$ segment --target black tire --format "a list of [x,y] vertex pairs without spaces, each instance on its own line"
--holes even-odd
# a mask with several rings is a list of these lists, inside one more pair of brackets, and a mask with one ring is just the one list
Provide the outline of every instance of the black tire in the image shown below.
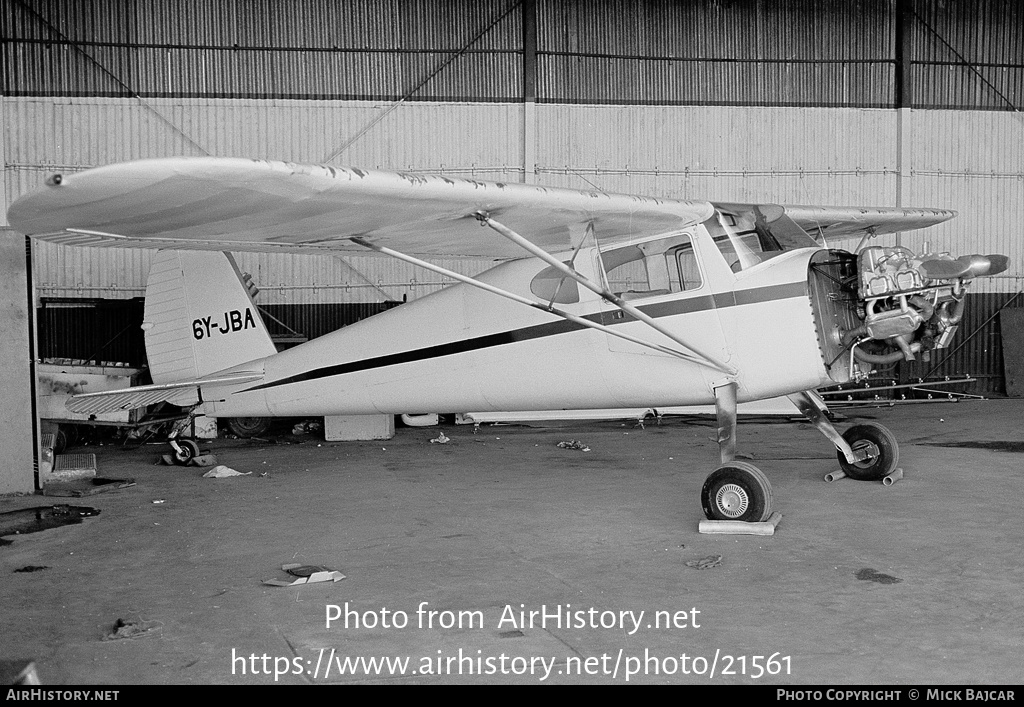
[[64,454],[66,450],[70,445],[68,439],[68,434],[64,426],[58,426],[57,430],[55,434],[53,451],[54,455]]
[[227,418],[225,424],[229,432],[240,438],[248,438],[265,434],[270,429],[272,422],[271,418],[263,417],[239,417],[237,418]]
[[176,465],[185,466],[193,459],[199,455],[200,451],[197,443],[191,440],[180,440],[175,440],[181,451],[172,448],[172,458]]
[[78,425],[72,424],[67,425],[61,425],[61,429],[65,432],[66,438],[66,445],[68,448],[73,447],[77,444],[82,436],[82,430],[83,428]]
[[764,473],[753,465],[745,462],[733,461],[722,466],[711,473],[704,482],[701,494],[701,501],[706,517],[711,520],[727,520],[749,522],[764,522],[772,515],[772,492],[770,483]]
[[842,452],[838,450],[837,455],[842,471],[849,477],[855,480],[880,480],[894,471],[898,463],[899,453],[897,440],[887,428],[877,423],[866,422],[852,426],[843,433],[843,437],[855,451],[865,448],[869,449],[871,456],[863,461],[852,463],[848,462]]

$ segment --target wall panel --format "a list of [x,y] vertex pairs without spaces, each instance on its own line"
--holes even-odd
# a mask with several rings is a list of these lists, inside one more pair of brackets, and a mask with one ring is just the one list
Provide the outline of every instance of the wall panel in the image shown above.
[[[587,105],[537,107],[535,156],[540,184],[697,199],[894,206],[898,168],[895,112],[875,109]],[[137,158],[187,154],[243,155],[301,162],[319,162],[381,114],[382,106],[367,102],[294,101],[78,99],[4,98],[7,200],[40,185],[47,174]],[[904,128],[911,162],[905,166],[904,204],[957,209],[962,215],[951,223],[905,236],[907,245],[920,248],[927,239],[934,247],[955,251],[1009,253],[1019,275],[1021,259],[1018,224],[1024,220],[1024,155],[1020,121],[1012,114],[976,111],[911,111]],[[412,104],[399,106],[334,160],[374,168],[443,172],[486,179],[520,180],[523,173],[523,110],[518,104]],[[68,296],[133,296],[143,287],[148,260],[129,251],[93,252],[39,245],[47,270],[38,274],[39,283],[84,291]],[[413,298],[430,290],[426,285],[408,286],[414,276],[420,283],[436,278],[401,265],[400,276],[376,259],[366,261],[371,282],[404,283],[400,294]],[[1014,287],[1012,280],[985,282],[987,290],[1002,291]],[[365,289],[347,283],[345,301]]]
[[513,0],[455,0],[451,2],[380,0],[278,2],[274,0],[189,1],[167,0],[64,0],[15,0],[0,7],[0,29],[7,40],[0,48],[4,55],[3,93],[10,95],[157,97],[353,99],[392,99],[414,94],[415,99],[513,100],[521,96],[521,81],[518,77],[521,18],[520,3]]
[[[961,252],[999,252],[1011,255],[1011,272],[976,285],[981,310],[1024,287],[1020,225],[1024,220],[1024,4],[1002,0],[971,3],[881,0],[821,3],[816,0],[698,0],[683,3],[658,0],[534,0],[401,0],[224,0],[13,0],[0,6],[0,111],[3,121],[3,204],[39,185],[47,174],[133,159],[179,155],[227,155],[452,174],[505,181],[532,178],[551,185],[689,198],[859,205],[910,205],[957,209],[959,218],[926,231],[902,235],[902,243]],[[348,262],[242,256],[274,306],[364,302],[421,296],[441,286],[439,277],[391,261],[359,257]],[[36,244],[37,280],[48,295],[123,298],[141,294],[150,257],[143,251],[78,251]],[[537,50],[523,45],[523,22],[534,8]],[[524,83],[535,75],[539,105],[528,111],[523,102]],[[903,121],[894,110],[900,69],[906,76]],[[452,269],[474,273],[488,264],[455,262]]]

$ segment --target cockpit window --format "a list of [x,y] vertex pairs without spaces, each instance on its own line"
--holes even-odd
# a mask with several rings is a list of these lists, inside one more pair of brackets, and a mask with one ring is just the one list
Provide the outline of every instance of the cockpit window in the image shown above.
[[602,251],[601,255],[608,285],[613,292],[627,300],[650,297],[699,288],[703,282],[693,249],[691,238],[688,234],[677,234],[672,236],[643,242],[638,244]]
[[[552,265],[542,270],[534,277],[531,283],[531,291],[541,299],[554,304],[574,304],[580,301],[579,287],[576,280],[570,278],[557,268]],[[566,260],[565,264],[571,266],[570,262]]]
[[756,206],[718,205],[714,215],[703,224],[734,272],[742,271],[783,253],[787,249],[816,246],[816,242],[786,215],[782,208],[774,205]]

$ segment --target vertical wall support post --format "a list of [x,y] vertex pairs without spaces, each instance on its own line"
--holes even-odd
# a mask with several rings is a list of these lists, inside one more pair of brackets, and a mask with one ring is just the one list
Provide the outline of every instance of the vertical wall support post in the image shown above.
[[524,0],[522,4],[522,37],[523,41],[522,62],[523,88],[523,183],[536,183],[536,109],[537,87],[537,41],[536,4],[535,0]]

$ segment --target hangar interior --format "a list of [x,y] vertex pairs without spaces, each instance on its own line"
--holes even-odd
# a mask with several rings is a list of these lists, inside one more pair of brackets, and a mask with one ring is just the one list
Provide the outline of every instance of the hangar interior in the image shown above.
[[[72,248],[27,240],[6,225],[7,207],[55,172],[70,173],[122,161],[174,156],[233,156],[539,184],[660,197],[760,203],[930,207],[956,210],[959,217],[928,229],[878,238],[916,250],[1006,254],[1011,264],[1005,273],[977,281],[969,294],[958,345],[933,361],[901,364],[880,384],[970,376],[976,380],[953,391],[993,398],[1021,396],[1017,373],[1024,362],[1004,360],[1004,340],[1021,341],[1024,265],[1020,228],[1024,220],[1024,5],[1008,0],[967,3],[911,0],[844,2],[745,0],[644,1],[474,0],[308,0],[302,3],[151,0],[9,0],[0,10],[2,45],[2,268],[4,388],[0,493],[31,493],[36,487],[35,362],[50,357],[144,365],[137,326],[152,253],[142,250]],[[386,258],[249,254],[238,254],[240,268],[250,274],[279,345],[288,346],[439,290],[452,281]],[[439,263],[458,272],[475,275],[492,262],[453,258]]]

